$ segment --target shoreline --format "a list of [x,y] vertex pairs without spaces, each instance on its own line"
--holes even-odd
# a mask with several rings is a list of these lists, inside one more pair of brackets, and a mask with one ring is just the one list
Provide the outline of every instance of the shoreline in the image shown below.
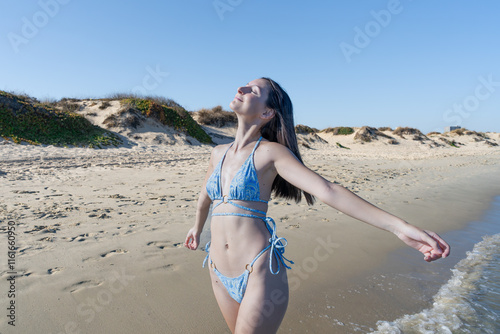
[[[316,270],[328,272],[322,278],[310,283],[308,289],[295,292],[295,306],[287,313],[280,332],[309,332],[313,333],[334,332],[369,332],[376,329],[376,321],[383,320],[392,321],[406,314],[417,313],[429,306],[436,291],[451,275],[449,269],[439,280],[439,284],[431,288],[416,281],[405,282],[403,268],[430,266],[432,268],[445,261],[443,267],[450,269],[460,260],[463,252],[456,254],[453,243],[451,257],[427,264],[418,252],[409,248],[390,234],[377,230],[353,219],[346,218],[360,229],[367,239],[371,233],[377,240],[363,251],[352,255],[353,249],[343,250],[342,255],[349,254],[349,258],[343,257],[336,265],[325,262],[320,264],[327,267]],[[466,179],[452,178],[455,182],[447,184],[427,199],[419,192],[412,193],[424,203],[408,203],[404,205],[393,203],[394,209],[389,211],[420,227],[431,229],[445,238],[450,232],[462,231],[482,217],[500,193],[500,174],[492,170],[488,173],[477,172],[478,176],[470,176]],[[350,262],[350,273],[334,271],[336,266],[340,266],[341,262]],[[430,223],[420,224],[416,221],[426,221],[428,217],[435,217],[440,223],[434,226]],[[443,190],[451,196],[445,200],[439,195]],[[425,212],[422,218],[417,218],[421,212]],[[401,253],[405,254],[404,259],[399,259]],[[316,234],[324,235],[325,229]],[[351,267],[363,267],[356,271]],[[317,300],[310,296],[318,296]],[[300,317],[304,320],[297,322]]]
[[[406,312],[402,310],[395,313],[402,313],[395,318],[382,318],[378,320],[385,322],[379,334],[392,332],[387,327],[388,323],[404,324],[403,331],[408,330],[407,318],[413,318],[412,324],[421,328],[440,324],[451,329],[455,325],[461,324],[460,329],[464,330],[476,316],[481,317],[475,311],[465,312],[463,304],[467,304],[485,292],[476,292],[479,277],[473,274],[473,278],[467,274],[476,271],[483,271],[485,262],[478,261],[477,256],[471,256],[471,252],[479,244],[484,244],[485,239],[491,240],[493,236],[500,237],[500,227],[498,223],[500,204],[500,195],[495,197],[491,205],[478,220],[469,222],[465,227],[446,232],[441,236],[454,245],[454,256],[450,256],[448,260],[438,264],[431,265],[413,260],[413,256],[408,249],[400,249],[389,254],[388,264],[382,267],[370,277],[366,277],[368,281],[378,281],[378,293],[374,293],[375,299],[383,299],[382,295],[389,294],[391,299],[408,298],[405,304],[410,305]],[[494,271],[491,277],[480,275],[487,290],[491,288],[488,284],[496,282]],[[466,259],[475,263],[469,267],[464,267],[463,262]],[[464,307],[468,310],[474,307],[475,302],[471,302],[470,308]],[[484,319],[487,328],[490,320]],[[443,317],[443,323],[438,322]],[[471,293],[472,297],[466,294]],[[481,320],[477,321],[482,324]]]
[[[155,149],[127,151],[128,154],[112,154],[108,151],[68,150],[57,148],[22,148],[16,154],[12,147],[8,149],[10,161],[0,163],[4,185],[4,203],[0,208],[2,216],[16,221],[18,228],[18,329],[28,332],[105,332],[109,333],[158,332],[229,333],[211,290],[207,268],[200,268],[206,252],[185,250],[182,246],[186,232],[194,220],[197,195],[204,177],[208,149],[195,147],[164,150]],[[411,305],[406,290],[389,297],[373,289],[378,283],[364,279],[386,269],[389,274],[396,271],[386,259],[405,246],[393,236],[343,215],[321,203],[309,207],[303,202],[298,204],[272,199],[268,214],[276,220],[279,236],[289,240],[286,256],[296,262],[289,272],[291,299],[280,332],[313,333],[354,331],[355,326],[373,327],[376,320],[394,320],[402,314],[417,311],[417,305]],[[336,181],[376,205],[418,226],[441,233],[462,228],[482,214],[493,196],[500,194],[500,153],[496,150],[441,157],[436,156],[406,161],[403,156],[381,157],[367,149],[362,155],[346,154],[342,151],[312,150],[303,153],[304,160],[309,167],[332,181]],[[319,238],[332,248],[322,248],[321,258],[314,257]],[[5,291],[6,271],[3,265],[0,269],[1,291]],[[355,292],[360,284],[369,284],[366,294]],[[418,262],[424,260],[415,250],[411,258]],[[391,307],[376,311],[377,302]],[[4,316],[0,321],[1,332],[6,325]],[[44,155],[49,159],[32,158]]]

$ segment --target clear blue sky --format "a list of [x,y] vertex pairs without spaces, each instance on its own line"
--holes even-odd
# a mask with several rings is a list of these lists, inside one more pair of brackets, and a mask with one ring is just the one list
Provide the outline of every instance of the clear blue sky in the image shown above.
[[268,76],[279,82],[289,93],[294,103],[296,122],[322,129],[331,126],[412,126],[426,132],[457,124],[478,131],[500,131],[500,19],[500,1],[445,0],[439,1],[410,0],[392,1],[367,0],[321,1],[207,0],[147,1],[44,0],[40,1],[0,1],[0,90],[23,92],[39,98],[84,97],[102,97],[115,92],[139,91],[172,98],[190,111],[221,104],[226,110],[238,87],[259,76]]

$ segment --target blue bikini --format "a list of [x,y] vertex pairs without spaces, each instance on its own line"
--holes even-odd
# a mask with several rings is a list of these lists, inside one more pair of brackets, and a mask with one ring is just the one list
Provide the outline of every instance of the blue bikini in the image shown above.
[[[286,239],[277,237],[276,232],[276,225],[274,221],[271,217],[266,217],[266,212],[246,207],[233,202],[233,200],[260,202],[267,203],[268,201],[260,200],[260,189],[257,174],[254,163],[254,153],[262,139],[261,136],[254,147],[252,152],[231,181],[229,195],[222,195],[221,168],[227,152],[233,144],[229,146],[210,177],[207,181],[206,189],[208,194],[212,201],[218,200],[219,202],[213,206],[212,210],[222,204],[230,204],[239,208],[256,214],[226,212],[222,213],[212,213],[212,216],[237,216],[261,219],[265,223],[267,228],[271,235],[269,240],[270,244],[266,247],[255,257],[251,263],[245,266],[245,270],[240,276],[232,278],[224,276],[218,270],[210,258],[210,265],[233,299],[240,303],[245,292],[249,275],[253,270],[253,265],[258,258],[266,251],[270,248],[269,265],[271,273],[277,275],[280,270],[280,263],[284,265],[286,268],[291,269],[285,262],[294,263],[283,256],[287,243]],[[272,271],[273,259],[275,259],[277,264],[277,271]],[[208,242],[205,248],[206,252],[209,253],[210,242]],[[209,257],[208,253],[203,263],[203,268]]]

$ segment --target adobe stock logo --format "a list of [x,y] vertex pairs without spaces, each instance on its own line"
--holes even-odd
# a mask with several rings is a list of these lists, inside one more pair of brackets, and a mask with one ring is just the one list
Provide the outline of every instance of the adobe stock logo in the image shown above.
[[168,72],[163,72],[157,63],[155,69],[148,65],[145,69],[149,73],[144,76],[142,81],[142,85],[137,85],[132,89],[132,93],[139,95],[145,96],[148,92],[153,90],[159,87],[159,86],[169,74]]
[[224,19],[224,13],[229,11],[230,12],[231,12],[244,1],[242,0],[214,0],[212,4],[221,21],[225,20]]
[[500,81],[494,81],[493,74],[490,74],[486,77],[481,75],[477,78],[480,83],[474,88],[474,93],[464,97],[461,103],[454,103],[452,108],[447,109],[443,114],[443,120],[448,124],[461,125],[464,119],[470,117],[471,113],[479,109],[481,105],[481,102],[483,102],[490,98],[496,91],[499,86],[500,88]]
[[37,2],[41,9],[35,12],[30,19],[25,16],[21,17],[22,24],[20,34],[13,32],[8,33],[7,37],[15,53],[19,53],[19,46],[27,44],[38,35],[39,31],[47,25],[53,17],[54,17],[59,13],[61,6],[67,4],[72,0],[41,0]]
[[371,44],[372,40],[379,36],[384,28],[388,27],[391,22],[393,17],[399,14],[404,10],[399,0],[389,0],[387,4],[387,8],[377,11],[371,9],[370,14],[373,19],[365,23],[363,29],[358,26],[353,27],[355,34],[353,40],[353,45],[343,41],[339,45],[343,55],[347,63],[351,63],[353,54],[360,54],[362,50],[369,46]]

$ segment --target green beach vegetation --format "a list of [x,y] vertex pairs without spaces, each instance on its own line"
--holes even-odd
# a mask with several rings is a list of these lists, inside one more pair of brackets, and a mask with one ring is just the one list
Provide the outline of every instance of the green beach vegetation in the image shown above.
[[[120,137],[113,132],[92,124],[89,120],[76,112],[80,106],[81,99],[65,98],[58,101],[50,100],[43,103],[35,98],[22,94],[15,94],[0,90],[0,136],[7,140],[11,140],[17,143],[25,142],[36,145],[43,144],[66,147],[73,146],[96,148],[102,148],[110,146],[117,146],[123,143]],[[120,100],[121,105],[136,109],[144,116],[154,118],[164,125],[169,126],[196,139],[202,143],[213,144],[212,139],[191,116],[189,112],[173,100],[160,97],[140,97],[129,94],[115,94],[105,99],[95,99],[95,104],[100,103],[99,110],[107,109],[111,105],[109,101]]]
[[166,105],[161,105],[153,100],[137,98],[127,98],[120,101],[122,105],[129,105],[135,108],[147,117],[151,117],[158,120],[163,124],[173,127],[175,130],[180,131],[198,140],[199,142],[209,144],[214,144],[211,138],[191,116],[185,109],[178,105],[173,105],[170,107]]
[[305,125],[300,124],[295,126],[295,132],[298,134],[314,134],[318,132],[319,132],[319,130],[315,128],[310,127]]
[[[94,148],[100,148],[108,146],[117,146],[122,143],[118,136],[106,130],[92,124],[84,117],[64,107],[60,109],[56,107],[57,103],[45,104],[40,103],[37,99],[24,95],[14,94],[3,91],[0,91],[0,136],[7,140],[11,140],[17,143],[24,142],[37,145],[44,144],[58,146],[78,146]],[[62,105],[68,104],[68,101],[61,100]],[[75,107],[73,102],[71,107]]]
[[354,133],[354,129],[351,127],[345,127],[339,126],[341,127],[330,127],[323,130],[320,132],[330,133],[333,135],[349,135],[353,133]]

